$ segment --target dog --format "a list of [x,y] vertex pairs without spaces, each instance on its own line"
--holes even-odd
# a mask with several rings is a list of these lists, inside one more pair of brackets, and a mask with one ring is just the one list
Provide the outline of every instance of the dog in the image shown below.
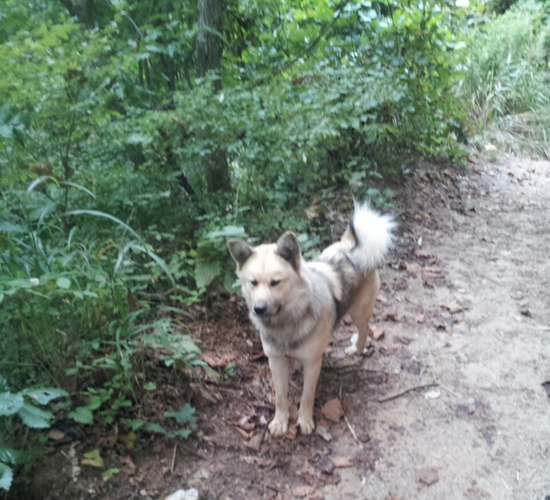
[[298,359],[303,365],[303,388],[298,415],[299,432],[306,435],[314,430],[313,410],[316,388],[320,373],[323,355],[330,341],[332,333],[343,316],[349,313],[358,331],[357,339],[345,350],[350,353],[363,353],[376,298],[380,283],[377,268],[383,261],[392,244],[395,221],[391,216],[378,213],[367,204],[356,204],[348,226],[340,241],[329,246],[313,261],[304,261],[296,235],[288,230],[273,244],[264,244],[254,247],[239,239],[229,239],[226,244],[237,266],[237,273],[249,311],[251,321],[259,331],[264,352],[268,358],[275,392],[275,415],[269,426],[270,433],[275,436],[284,435],[288,429],[289,414],[288,391],[290,373],[289,358]]

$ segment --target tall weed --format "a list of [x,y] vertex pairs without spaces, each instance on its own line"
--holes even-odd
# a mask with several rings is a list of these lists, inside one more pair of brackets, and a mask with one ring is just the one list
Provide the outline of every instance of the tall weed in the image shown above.
[[548,135],[550,131],[550,73],[548,65],[549,54],[550,30],[543,5],[532,1],[517,3],[503,15],[479,25],[471,43],[470,59],[462,90],[472,126],[475,131],[484,132],[487,137],[497,141],[505,147],[517,150],[526,149],[548,156]]

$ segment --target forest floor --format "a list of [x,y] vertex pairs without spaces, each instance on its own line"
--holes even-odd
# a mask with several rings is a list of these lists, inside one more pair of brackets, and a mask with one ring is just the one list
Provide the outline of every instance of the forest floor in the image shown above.
[[[273,397],[268,366],[242,300],[236,296],[215,302],[207,323],[197,323],[195,330],[201,337],[201,348],[211,364],[236,363],[235,375],[221,384],[197,384],[164,391],[164,404],[169,405],[192,391],[199,432],[186,440],[170,441],[161,437],[140,438],[131,450],[119,439],[101,435],[102,430],[89,431],[82,441],[51,449],[15,487],[7,499],[163,499],[177,489],[197,488],[201,499],[356,499],[375,500],[452,499],[544,500],[550,496],[550,162],[503,155],[493,162],[473,157],[467,168],[443,168],[423,162],[413,170],[398,195],[400,229],[396,248],[381,271],[382,286],[372,325],[374,338],[362,360],[344,354],[354,327],[343,322],[326,354],[316,399],[316,421],[320,430],[309,437],[293,434],[274,440],[265,430],[273,414]],[[104,483],[100,470],[82,465],[80,475],[74,478],[74,458],[99,447],[106,466],[121,470]],[[300,372],[295,370],[290,397],[299,400]]]

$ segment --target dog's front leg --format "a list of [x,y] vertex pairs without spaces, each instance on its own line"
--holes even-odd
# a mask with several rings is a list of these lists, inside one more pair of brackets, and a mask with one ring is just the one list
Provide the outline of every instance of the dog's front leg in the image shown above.
[[270,433],[275,436],[281,435],[286,433],[288,429],[289,411],[288,395],[289,377],[289,361],[287,357],[283,355],[269,355],[269,364],[272,376],[275,393],[275,404],[276,406],[274,418],[269,425]]
[[306,435],[311,434],[315,427],[313,417],[313,409],[315,397],[316,387],[320,373],[322,362],[322,356],[318,358],[304,360],[303,364],[304,370],[304,383],[299,412],[298,421],[301,433]]

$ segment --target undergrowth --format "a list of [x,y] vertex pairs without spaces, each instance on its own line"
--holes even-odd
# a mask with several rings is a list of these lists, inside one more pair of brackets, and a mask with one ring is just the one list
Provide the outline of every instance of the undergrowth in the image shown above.
[[486,140],[496,142],[500,147],[518,152],[529,151],[550,159],[549,139],[550,127],[550,70],[549,66],[550,32],[547,9],[542,2],[524,1],[514,5],[502,15],[492,19],[482,18],[472,37],[470,58],[462,89],[473,130],[484,136]]

